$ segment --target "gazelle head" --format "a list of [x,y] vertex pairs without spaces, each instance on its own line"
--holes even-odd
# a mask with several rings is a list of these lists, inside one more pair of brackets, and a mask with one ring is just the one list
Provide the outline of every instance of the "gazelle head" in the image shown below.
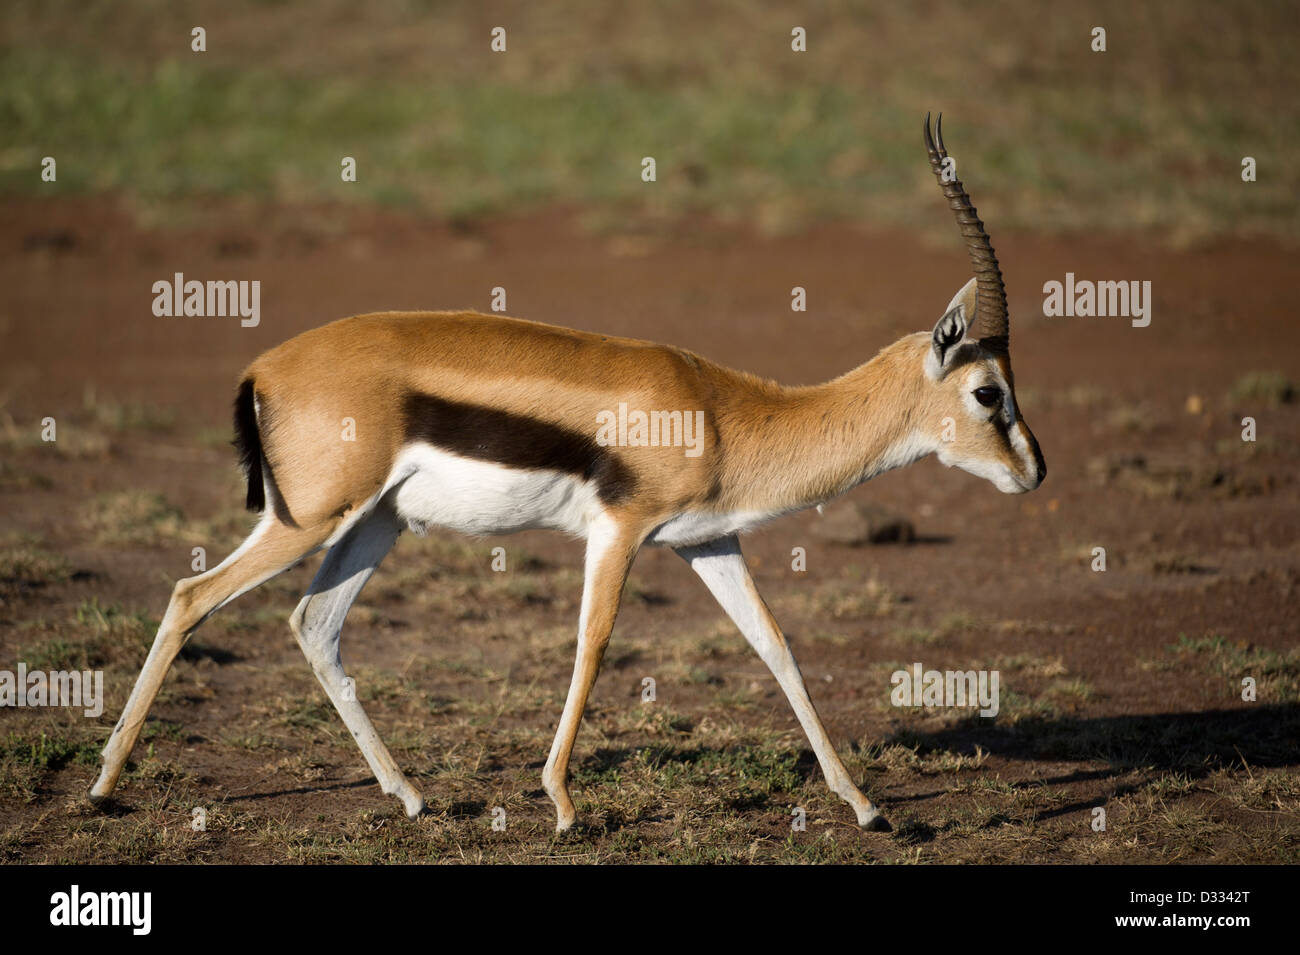
[[941,462],[987,479],[1005,493],[1022,493],[1038,488],[1047,470],[1038,443],[1021,416],[1015,395],[1009,352],[1009,320],[1003,279],[989,238],[961,182],[952,175],[942,137],[940,115],[932,138],[927,114],[924,134],[931,165],[964,236],[975,275],[954,297],[934,327],[923,361],[928,395],[926,415],[937,434],[937,454]]

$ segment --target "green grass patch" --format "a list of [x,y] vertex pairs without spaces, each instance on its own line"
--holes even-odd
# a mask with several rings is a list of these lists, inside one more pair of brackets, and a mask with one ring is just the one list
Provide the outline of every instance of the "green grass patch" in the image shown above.
[[1178,640],[1166,649],[1182,660],[1190,659],[1207,664],[1213,674],[1230,679],[1235,688],[1243,678],[1251,677],[1256,681],[1259,699],[1272,703],[1300,703],[1300,649],[1278,651],[1241,642],[1235,642],[1215,633],[1194,639],[1180,633]]
[[[123,193],[156,221],[183,222],[212,195],[294,203],[347,202],[424,209],[456,220],[553,203],[594,205],[616,227],[700,210],[779,232],[816,218],[849,218],[912,227],[928,209],[937,235],[945,225],[920,143],[920,121],[927,109],[946,111],[949,146],[992,229],[1137,230],[1177,241],[1221,233],[1300,235],[1285,158],[1298,152],[1300,128],[1285,121],[1300,70],[1289,50],[1297,24],[1284,3],[1230,9],[1204,0],[1147,9],[1117,0],[1099,0],[1087,23],[1106,23],[1114,49],[1097,55],[1077,17],[1031,17],[1014,1],[879,6],[842,0],[807,11],[808,53],[790,51],[790,14],[775,7],[738,12],[729,4],[654,4],[606,18],[575,2],[512,12],[508,53],[493,54],[474,3],[454,0],[432,13],[421,4],[363,6],[324,0],[305,16],[286,16],[279,4],[237,1],[205,15],[210,51],[192,54],[185,11],[132,1],[69,17],[43,4],[14,0],[8,40],[0,41],[0,123],[8,134],[0,159],[0,194]],[[44,155],[58,159],[57,184],[39,179]],[[1241,182],[1241,159],[1258,160],[1257,182]],[[340,180],[342,157],[357,159],[357,182]],[[657,181],[640,179],[644,156],[657,159]]]
[[33,736],[12,731],[0,739],[0,796],[18,799],[25,802],[35,798],[46,775],[70,765],[90,767],[97,765],[101,746],[100,741],[41,731]]
[[1295,402],[1300,392],[1294,383],[1282,373],[1277,371],[1254,371],[1241,376],[1234,384],[1230,393],[1232,398],[1239,402],[1261,404],[1272,407]]
[[157,492],[133,491],[100,493],[83,507],[81,515],[82,524],[98,544],[105,545],[149,545],[175,539],[182,534],[185,526],[182,513]]

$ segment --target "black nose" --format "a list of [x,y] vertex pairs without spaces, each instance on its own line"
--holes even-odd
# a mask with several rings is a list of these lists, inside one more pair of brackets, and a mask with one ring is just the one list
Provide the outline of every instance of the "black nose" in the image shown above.
[[1031,436],[1031,440],[1036,466],[1038,484],[1043,481],[1047,472],[1046,464],[1037,440]]

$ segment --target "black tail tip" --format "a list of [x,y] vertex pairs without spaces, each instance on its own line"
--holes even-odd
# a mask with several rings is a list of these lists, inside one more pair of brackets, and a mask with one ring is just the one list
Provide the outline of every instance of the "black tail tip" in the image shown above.
[[262,476],[262,448],[256,413],[254,384],[252,379],[245,379],[239,386],[234,405],[234,437],[233,444],[238,454],[239,464],[245,475],[247,483],[246,505],[249,511],[260,512],[265,508],[265,492]]

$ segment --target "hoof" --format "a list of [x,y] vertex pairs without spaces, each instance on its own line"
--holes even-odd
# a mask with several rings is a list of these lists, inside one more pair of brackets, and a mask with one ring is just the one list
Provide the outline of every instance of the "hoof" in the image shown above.
[[405,791],[393,793],[403,804],[405,812],[409,819],[414,820],[424,813],[426,805],[421,794],[412,787],[408,787]]
[[119,815],[129,811],[128,807],[120,803],[110,794],[97,794],[92,791],[88,791],[81,805],[90,811],[105,815]]
[[893,828],[884,816],[878,814],[863,822],[858,823],[864,831],[877,832],[892,832]]

